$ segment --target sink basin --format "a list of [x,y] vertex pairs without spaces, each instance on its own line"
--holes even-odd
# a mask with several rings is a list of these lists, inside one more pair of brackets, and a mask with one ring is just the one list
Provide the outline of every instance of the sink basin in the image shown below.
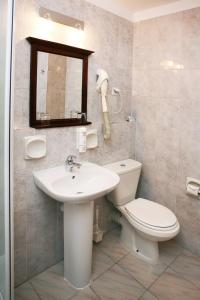
[[39,171],[33,173],[35,184],[45,193],[53,199],[64,203],[64,276],[76,289],[81,289],[89,285],[91,276],[92,256],[93,223],[94,205],[94,200],[101,197],[110,192],[117,186],[120,180],[119,176],[111,171],[92,163],[82,161],[80,170],[75,168],[73,172],[67,171],[66,166],[61,166]]
[[54,199],[61,202],[67,202],[72,204],[81,203],[93,200],[100,197],[113,190],[118,184],[120,179],[118,175],[104,168],[92,163],[87,162],[83,162],[80,169],[75,168],[73,172],[67,171],[65,166],[60,166],[43,170],[41,171],[34,172],[34,179],[37,186],[44,192],[49,196]]

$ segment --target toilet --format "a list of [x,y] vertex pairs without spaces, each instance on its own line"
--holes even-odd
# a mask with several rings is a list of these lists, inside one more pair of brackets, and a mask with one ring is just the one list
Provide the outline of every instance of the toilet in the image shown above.
[[131,159],[120,161],[115,163],[106,165],[106,168],[115,172],[120,176],[120,183],[116,189],[107,195],[107,199],[113,203],[120,213],[114,214],[113,219],[122,226],[121,236],[121,240],[124,246],[129,250],[133,252],[143,260],[155,265],[159,259],[159,253],[158,242],[170,240],[178,234],[180,230],[180,225],[174,213],[164,206],[157,203],[156,202],[141,198],[135,199],[136,192],[141,171],[142,165],[141,163]]

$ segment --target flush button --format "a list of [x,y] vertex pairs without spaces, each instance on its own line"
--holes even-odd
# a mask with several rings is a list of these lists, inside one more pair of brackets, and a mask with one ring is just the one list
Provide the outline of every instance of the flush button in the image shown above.
[[120,167],[126,167],[126,164],[120,164]]

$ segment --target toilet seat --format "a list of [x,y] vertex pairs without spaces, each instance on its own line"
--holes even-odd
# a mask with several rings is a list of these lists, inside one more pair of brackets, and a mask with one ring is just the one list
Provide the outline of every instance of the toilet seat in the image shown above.
[[131,201],[125,205],[120,207],[120,211],[125,215],[131,224],[140,230],[145,231],[143,232],[148,232],[154,235],[153,232],[157,233],[162,232],[167,234],[179,230],[179,224],[176,217],[172,211],[162,205],[146,199],[140,198]]
[[146,199],[140,198],[127,203],[124,207],[124,208],[127,214],[133,219],[137,222],[144,226],[148,227],[155,230],[169,230],[173,228],[177,225],[177,219],[173,212],[164,206],[152,201]]

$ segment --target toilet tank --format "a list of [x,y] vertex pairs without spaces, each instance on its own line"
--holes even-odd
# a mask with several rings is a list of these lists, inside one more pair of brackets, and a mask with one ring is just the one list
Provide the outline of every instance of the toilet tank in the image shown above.
[[120,178],[120,182],[116,189],[109,194],[107,195],[107,199],[112,202],[115,206],[120,206],[125,204],[129,202],[130,201],[135,199],[136,192],[141,171],[142,164],[141,163],[131,159],[127,159],[127,160],[120,161],[112,164],[105,165],[104,167],[118,174]]

